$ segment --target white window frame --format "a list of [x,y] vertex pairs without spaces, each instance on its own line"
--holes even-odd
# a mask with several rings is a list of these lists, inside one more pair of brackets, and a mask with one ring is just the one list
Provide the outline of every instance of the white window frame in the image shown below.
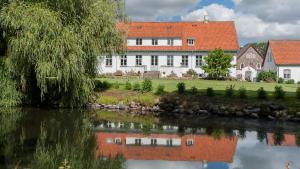
[[152,39],[152,46],[157,46],[158,44],[158,39]]
[[142,143],[142,139],[140,138],[136,138],[135,141],[135,145],[140,146]]
[[167,139],[166,141],[166,145],[172,147],[173,145],[173,140],[171,139]]
[[259,62],[257,65],[257,69],[261,69],[261,64]]
[[187,146],[191,146],[194,145],[194,140],[192,139],[187,139],[186,144]]
[[157,145],[157,139],[153,138],[151,140],[151,145],[154,145],[152,146]]
[[121,67],[126,67],[127,65],[127,55],[121,55],[120,58],[120,63]]
[[122,144],[122,142],[121,138],[115,138],[114,142],[115,140],[115,144]]
[[189,63],[189,56],[187,55],[183,55],[182,58],[181,66],[184,67],[188,67]]
[[152,55],[151,58],[151,66],[158,66],[159,59],[157,55]]
[[143,45],[143,39],[139,38],[137,38],[136,41],[136,45],[139,46]]
[[167,66],[173,67],[174,65],[174,56],[172,55],[168,55],[167,58]]
[[136,55],[136,66],[142,66],[142,55]]
[[203,56],[201,55],[196,55],[196,67],[201,67],[203,64]]
[[283,71],[283,75],[285,80],[290,80],[291,78],[291,72],[292,74],[291,69],[284,69]]
[[187,41],[188,46],[194,46],[195,44],[195,39],[193,38],[188,38]]
[[174,39],[168,39],[168,46],[174,46]]
[[109,56],[109,55],[105,57],[105,66],[108,67],[112,67],[112,56]]
[[246,66],[244,65],[246,64],[242,63],[241,62],[240,69],[242,69]]

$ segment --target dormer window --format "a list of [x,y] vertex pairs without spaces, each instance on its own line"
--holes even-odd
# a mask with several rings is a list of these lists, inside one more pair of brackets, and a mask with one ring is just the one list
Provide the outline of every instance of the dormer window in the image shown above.
[[157,46],[158,44],[158,39],[152,39],[152,44],[153,46]]
[[143,39],[140,38],[136,39],[136,45],[142,45],[142,40]]
[[174,40],[172,39],[168,39],[168,44],[169,46],[173,46],[174,44]]
[[195,44],[195,40],[193,38],[189,38],[188,40],[187,38],[187,44],[190,46],[194,46]]

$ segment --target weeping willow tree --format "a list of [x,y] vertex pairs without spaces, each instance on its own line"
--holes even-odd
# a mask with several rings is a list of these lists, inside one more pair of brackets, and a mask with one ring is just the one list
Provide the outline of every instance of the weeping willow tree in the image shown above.
[[122,51],[123,37],[121,32],[117,30],[116,25],[118,19],[119,1],[105,0],[20,0],[12,0],[3,4],[0,15],[0,21],[6,48],[4,53],[7,66],[20,86],[19,87],[25,95],[29,104],[58,104],[63,107],[74,107],[81,106],[87,103],[93,88],[92,78],[96,75],[97,57],[101,54],[110,54],[116,52]]

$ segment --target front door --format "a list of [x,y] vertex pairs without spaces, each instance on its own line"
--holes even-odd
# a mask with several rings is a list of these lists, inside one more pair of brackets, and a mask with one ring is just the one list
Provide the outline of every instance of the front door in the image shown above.
[[250,71],[246,71],[245,74],[245,80],[248,81],[252,81],[252,72]]

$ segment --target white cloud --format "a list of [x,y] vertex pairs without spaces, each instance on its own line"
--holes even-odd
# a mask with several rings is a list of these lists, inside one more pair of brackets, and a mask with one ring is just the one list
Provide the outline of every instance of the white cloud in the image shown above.
[[235,3],[233,4],[237,4],[236,5],[241,3],[242,0],[231,0]]

